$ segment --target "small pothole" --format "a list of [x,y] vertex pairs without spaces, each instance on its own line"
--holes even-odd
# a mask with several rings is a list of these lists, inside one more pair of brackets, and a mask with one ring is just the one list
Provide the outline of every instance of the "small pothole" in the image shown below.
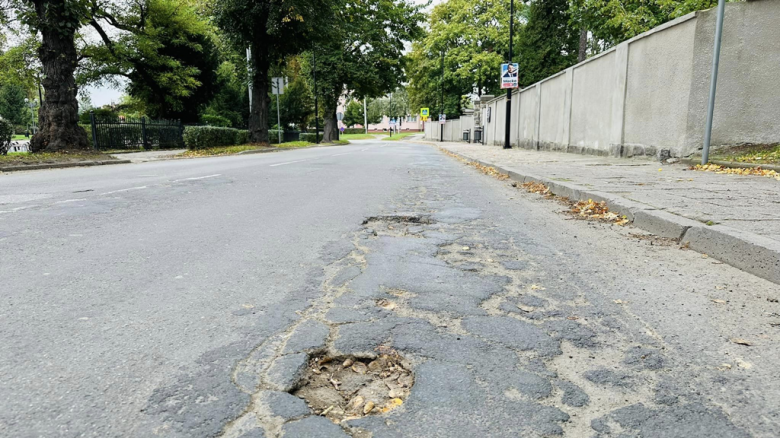
[[347,356],[332,357],[320,355],[311,359],[305,375],[294,395],[304,399],[316,414],[323,416],[337,424],[344,421],[388,412],[402,405],[409,395],[414,382],[414,378],[410,363],[393,349],[384,349],[378,357],[370,359]]
[[366,218],[361,225],[366,225],[373,222],[400,223],[421,224],[431,224],[435,222],[429,217],[431,216],[414,214],[395,214],[389,215],[373,216]]

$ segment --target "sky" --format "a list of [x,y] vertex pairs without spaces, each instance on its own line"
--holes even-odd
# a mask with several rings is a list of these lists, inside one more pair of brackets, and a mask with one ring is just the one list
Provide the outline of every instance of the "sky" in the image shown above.
[[[92,106],[99,107],[118,102],[124,93],[122,89],[118,89],[109,87],[84,87],[83,92],[91,96]],[[413,0],[414,3],[419,4],[425,4],[429,0]],[[433,0],[433,5],[440,3],[442,0]]]

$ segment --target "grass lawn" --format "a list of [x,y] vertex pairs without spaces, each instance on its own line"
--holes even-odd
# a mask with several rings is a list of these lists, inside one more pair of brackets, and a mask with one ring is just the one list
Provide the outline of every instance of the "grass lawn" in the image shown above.
[[341,140],[358,140],[371,139],[375,139],[375,135],[371,134],[341,134],[340,137]]
[[[229,146],[208,148],[196,150],[188,150],[176,156],[186,158],[191,157],[221,156],[238,154],[242,152],[266,148],[270,146],[247,144],[248,145]],[[314,143],[303,141],[298,141],[279,144],[274,144],[270,145],[271,148],[286,149],[294,149],[305,148],[315,146]],[[344,140],[331,143],[342,145],[350,143]]]
[[390,136],[382,138],[382,140],[388,141],[396,141],[401,140],[408,137],[421,134],[420,132],[401,132],[403,133],[393,134],[391,138]]
[[23,135],[15,135],[13,136],[12,137],[12,141],[14,141],[25,140],[29,138]]
[[0,165],[8,165],[43,164],[67,162],[102,160],[112,160],[113,158],[102,153],[89,151],[83,152],[59,153],[27,153],[23,152],[13,153],[9,153],[5,156],[0,156]]
[[780,144],[774,145],[748,146],[733,148],[728,153],[720,154],[713,158],[717,160],[733,161],[746,163],[780,165]]
[[231,155],[250,150],[254,150],[263,148],[263,146],[247,144],[249,145],[216,147],[194,150],[189,150],[177,155],[181,157],[199,157],[212,156]]

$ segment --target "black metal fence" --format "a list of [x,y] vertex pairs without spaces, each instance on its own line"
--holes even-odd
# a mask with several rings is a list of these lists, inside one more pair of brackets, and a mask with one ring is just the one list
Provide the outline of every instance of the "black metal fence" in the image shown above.
[[184,127],[180,121],[160,120],[153,120],[143,117],[139,119],[125,118],[101,118],[91,114],[91,134],[94,148],[100,150],[159,149],[184,147],[183,134]]

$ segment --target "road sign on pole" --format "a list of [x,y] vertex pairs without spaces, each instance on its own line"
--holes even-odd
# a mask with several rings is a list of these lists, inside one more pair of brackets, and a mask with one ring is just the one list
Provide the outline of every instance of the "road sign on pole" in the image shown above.
[[427,118],[429,117],[430,113],[430,112],[429,108],[421,108],[420,113],[421,117],[428,119]]
[[446,123],[446,114],[440,114],[439,117],[439,122],[442,126],[443,125]]
[[287,78],[279,77],[273,77],[272,80],[272,93],[276,95],[277,103],[277,123],[278,141],[280,145],[282,142],[282,129],[280,118],[280,112],[279,95],[283,94],[284,89],[287,84]]

